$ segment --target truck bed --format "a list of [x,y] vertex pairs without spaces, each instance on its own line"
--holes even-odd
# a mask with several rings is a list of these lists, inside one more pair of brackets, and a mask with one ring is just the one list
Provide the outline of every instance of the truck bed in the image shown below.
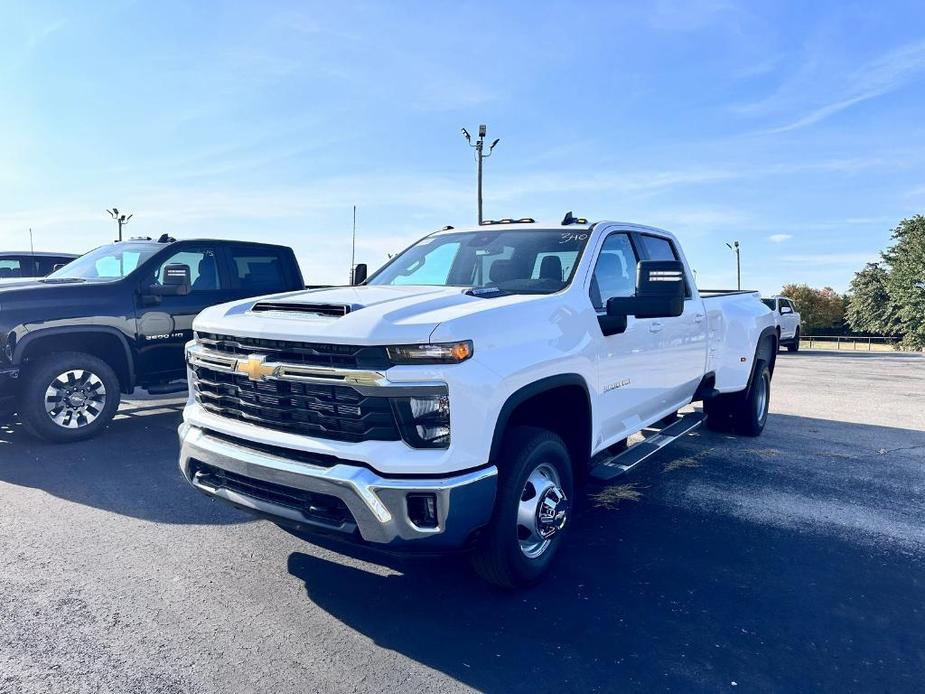
[[705,299],[741,294],[754,294],[760,297],[760,292],[757,290],[742,290],[720,289],[698,289],[700,296]]

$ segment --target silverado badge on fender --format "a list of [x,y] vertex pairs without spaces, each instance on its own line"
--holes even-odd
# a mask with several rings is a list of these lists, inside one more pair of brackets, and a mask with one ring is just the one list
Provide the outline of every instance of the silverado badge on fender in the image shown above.
[[277,366],[273,365],[269,365],[265,363],[266,357],[262,355],[255,355],[251,354],[245,359],[238,360],[235,365],[235,372],[246,375],[253,381],[262,381],[276,373]]

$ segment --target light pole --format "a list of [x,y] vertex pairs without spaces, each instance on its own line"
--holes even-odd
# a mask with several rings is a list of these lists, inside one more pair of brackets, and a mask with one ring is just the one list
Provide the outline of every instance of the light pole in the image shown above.
[[118,209],[114,207],[114,208],[106,210],[115,221],[116,219],[118,226],[118,241],[122,242],[122,227],[127,224],[130,219],[132,218],[133,214],[129,214],[128,216],[119,213]]
[[737,290],[741,290],[741,277],[740,254],[740,245],[739,241],[734,241],[733,244],[726,243],[727,247],[734,251],[736,256],[737,278]]
[[501,140],[496,138],[490,145],[487,153],[484,152],[484,141],[488,127],[484,124],[479,125],[479,132],[478,139],[473,144],[471,136],[466,128],[462,128],[461,132],[468,142],[470,147],[474,148],[477,167],[477,214],[478,224],[482,225],[483,221],[482,182],[483,159],[490,157],[493,149]]

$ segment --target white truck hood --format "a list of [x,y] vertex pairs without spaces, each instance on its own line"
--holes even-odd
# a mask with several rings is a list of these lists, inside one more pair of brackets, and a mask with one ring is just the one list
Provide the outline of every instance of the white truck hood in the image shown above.
[[[271,339],[350,344],[403,344],[428,342],[432,333],[440,323],[493,307],[528,301],[538,297],[519,295],[483,298],[466,294],[467,289],[459,287],[391,286],[348,286],[313,290],[249,299],[211,307],[199,314],[193,326],[196,331]],[[349,306],[349,312],[344,315],[334,316],[312,311],[313,307],[335,308]],[[255,305],[268,302],[275,304],[274,311],[252,311]]]

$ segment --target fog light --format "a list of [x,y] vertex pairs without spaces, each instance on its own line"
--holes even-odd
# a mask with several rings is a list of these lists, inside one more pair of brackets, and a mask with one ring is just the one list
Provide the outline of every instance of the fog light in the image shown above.
[[410,494],[406,496],[408,516],[413,525],[420,528],[437,528],[437,506],[435,494]]

